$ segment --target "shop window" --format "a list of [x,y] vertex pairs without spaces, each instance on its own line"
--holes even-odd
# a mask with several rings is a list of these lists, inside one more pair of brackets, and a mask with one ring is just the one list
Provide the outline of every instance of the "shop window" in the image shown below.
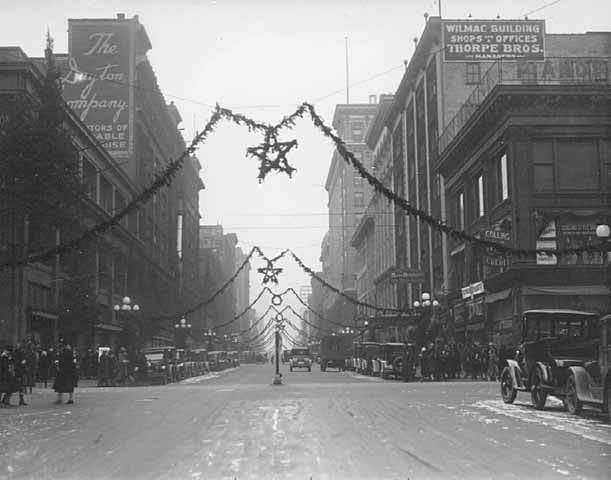
[[476,84],[480,83],[481,77],[481,68],[480,63],[474,62],[466,63],[466,84]]

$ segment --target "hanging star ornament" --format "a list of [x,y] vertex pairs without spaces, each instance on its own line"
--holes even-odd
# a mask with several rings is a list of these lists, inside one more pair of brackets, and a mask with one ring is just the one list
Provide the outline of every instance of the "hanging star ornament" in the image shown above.
[[264,275],[262,282],[264,284],[270,282],[278,284],[277,275],[281,273],[283,269],[281,268],[275,268],[272,260],[267,259],[267,266],[263,268],[258,268],[258,272]]
[[247,155],[258,158],[260,163],[258,179],[260,184],[270,171],[274,170],[288,174],[289,178],[296,169],[289,164],[286,156],[292,148],[297,147],[297,140],[293,140],[286,142],[282,142],[278,140],[278,134],[277,129],[269,128],[266,132],[264,142],[255,147],[249,147],[247,150]]

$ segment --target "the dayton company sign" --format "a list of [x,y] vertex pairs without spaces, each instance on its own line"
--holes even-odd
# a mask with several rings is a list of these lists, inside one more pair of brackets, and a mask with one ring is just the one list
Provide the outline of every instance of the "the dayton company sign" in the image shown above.
[[445,61],[495,60],[500,58],[542,60],[544,56],[544,47],[545,25],[544,20],[444,20],[442,24],[442,38]]
[[131,44],[131,25],[127,22],[84,22],[70,22],[69,71],[63,76],[64,96],[68,104],[77,114],[111,155],[118,157],[130,156],[133,144],[132,87],[133,55]]

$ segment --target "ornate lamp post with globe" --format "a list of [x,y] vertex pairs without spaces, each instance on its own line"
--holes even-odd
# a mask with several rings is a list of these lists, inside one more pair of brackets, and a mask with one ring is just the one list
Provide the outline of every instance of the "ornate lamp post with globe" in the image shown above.
[[[141,334],[139,326],[133,322],[126,322],[125,317],[123,320],[123,331],[128,334],[125,336],[125,340],[132,354],[134,349],[138,349],[140,346],[140,336]],[[132,313],[137,313],[141,310],[139,304],[132,303],[132,299],[128,296],[124,296],[122,299],[120,304],[115,304],[113,308],[118,323],[120,323],[121,317],[130,315]]]
[[596,228],[596,235],[602,244],[602,253],[603,257],[602,260],[603,266],[606,264],[605,278],[606,284],[609,290],[609,294],[607,302],[607,312],[611,311],[611,227],[607,224],[599,224]]
[[414,310],[420,313],[420,320],[417,331],[416,342],[420,345],[424,343],[426,339],[426,333],[431,324],[434,319],[434,315],[441,304],[436,299],[432,299],[430,293],[424,291],[421,295],[420,300],[415,300],[413,303]]
[[186,348],[186,340],[189,332],[192,326],[183,316],[179,322],[174,325],[176,335],[176,339],[177,347]]

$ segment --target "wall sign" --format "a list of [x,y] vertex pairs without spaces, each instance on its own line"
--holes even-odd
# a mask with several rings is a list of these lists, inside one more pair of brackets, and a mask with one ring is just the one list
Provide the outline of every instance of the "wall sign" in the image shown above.
[[116,157],[126,157],[132,153],[133,139],[133,117],[130,110],[133,106],[133,49],[131,44],[132,30],[129,22],[121,21],[104,22],[94,21],[71,21],[69,31],[69,70],[62,79],[64,87],[64,96],[68,104],[77,114],[110,154]]
[[543,60],[544,54],[545,21],[541,20],[444,20],[442,24],[442,42],[444,50],[444,61],[494,60],[499,58]]

